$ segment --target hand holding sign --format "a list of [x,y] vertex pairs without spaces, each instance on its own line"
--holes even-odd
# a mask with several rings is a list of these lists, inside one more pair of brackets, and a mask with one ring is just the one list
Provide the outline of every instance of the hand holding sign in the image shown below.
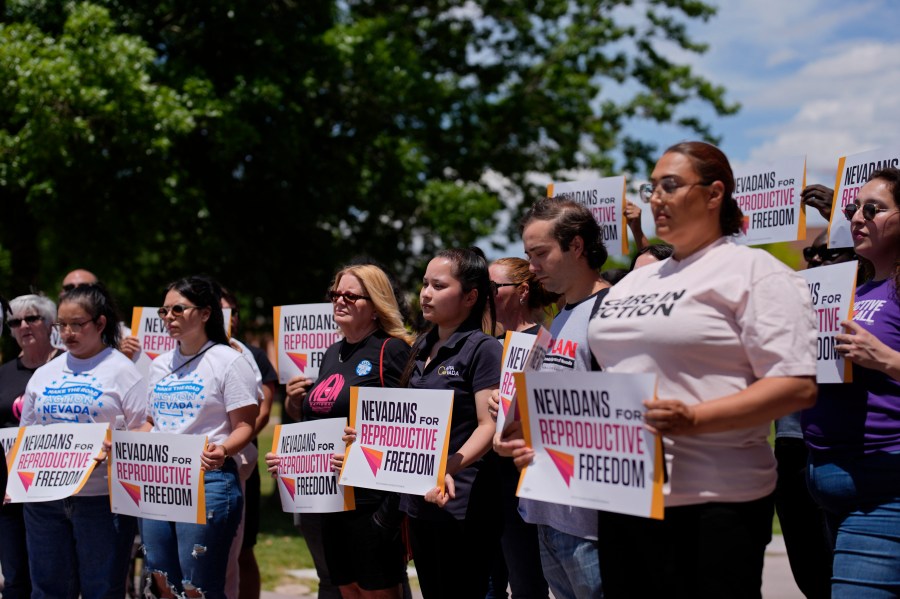
[[845,320],[840,324],[848,333],[835,335],[837,343],[834,348],[847,359],[863,367],[888,373],[892,366],[900,362],[900,354],[890,348],[856,322]]
[[644,401],[643,405],[648,409],[645,413],[645,421],[647,429],[654,433],[669,435],[691,434],[696,424],[696,414],[693,406],[688,405],[679,400],[658,400]]

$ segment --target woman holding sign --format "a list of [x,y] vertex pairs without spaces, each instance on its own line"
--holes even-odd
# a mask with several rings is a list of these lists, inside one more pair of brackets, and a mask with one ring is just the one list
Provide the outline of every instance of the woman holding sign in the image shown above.
[[645,424],[663,437],[668,473],[663,521],[599,512],[600,571],[606,597],[661,596],[688,597],[759,597],[765,548],[771,536],[776,466],[767,438],[772,419],[814,404],[816,393],[816,330],[808,291],[803,279],[765,252],[737,245],[732,237],[740,232],[744,218],[733,195],[735,181],[728,160],[718,148],[702,142],[683,142],[669,148],[657,162],[649,183],[641,186],[641,199],[651,204],[658,236],[675,248],[672,258],[637,269],[612,289],[589,327],[590,346],[596,358],[610,373],[655,373],[658,377],[657,397],[646,400]]
[[150,592],[159,597],[171,597],[173,590],[186,596],[202,596],[208,599],[223,599],[229,550],[241,517],[243,501],[235,456],[251,440],[258,411],[256,378],[246,358],[230,347],[225,330],[221,305],[221,287],[213,280],[204,276],[190,276],[169,285],[160,313],[171,336],[177,340],[176,348],[153,361],[149,378],[148,426],[152,431],[207,436],[207,447],[199,457],[204,473],[206,525],[142,519],[141,529]]
[[492,390],[499,387],[502,348],[498,340],[482,332],[483,321],[488,314],[491,330],[494,324],[493,291],[486,261],[480,249],[444,250],[429,262],[423,279],[420,300],[424,318],[432,325],[430,330],[416,341],[403,381],[412,389],[449,389],[454,392],[445,490],[435,487],[425,497],[404,495],[401,506],[410,517],[410,538],[423,595],[427,597],[484,598],[490,572],[499,544],[502,516],[498,502],[499,490],[496,461],[484,458],[491,448],[494,424],[488,412],[488,402]]
[[853,320],[842,323],[846,333],[837,335],[835,349],[853,364],[853,383],[821,385],[818,404],[802,415],[805,439],[810,449],[808,481],[813,497],[823,506],[834,543],[832,597],[895,597],[900,595],[900,302],[897,291],[900,275],[900,169],[890,168],[874,172],[844,213],[850,222],[854,246],[868,277],[856,290]]
[[[146,383],[131,361],[116,350],[120,337],[117,312],[110,296],[100,284],[74,287],[61,297],[55,326],[68,351],[37,369],[31,377],[25,391],[21,420],[23,426],[69,423],[114,423],[121,417],[128,428],[137,429],[145,421]],[[34,598],[64,598],[81,596],[85,598],[120,598],[124,596],[126,577],[136,530],[136,520],[132,517],[110,513],[106,464],[96,465],[88,481],[75,496],[60,500],[25,504],[24,510],[29,562]]]
[[[399,307],[388,276],[377,266],[364,264],[346,267],[337,273],[327,298],[333,303],[334,319],[344,338],[326,349],[317,382],[309,388],[289,393],[288,402],[296,405],[304,421],[332,418],[349,418],[352,387],[397,387],[410,353],[410,337],[402,323]],[[400,538],[398,498],[396,494],[361,488],[354,488],[356,509],[348,512],[320,514],[302,514],[300,523],[322,578],[328,578],[333,585],[337,585],[345,598],[398,598],[402,596],[402,584],[406,582],[405,548]],[[271,472],[277,473],[278,456],[269,452],[265,458]]]

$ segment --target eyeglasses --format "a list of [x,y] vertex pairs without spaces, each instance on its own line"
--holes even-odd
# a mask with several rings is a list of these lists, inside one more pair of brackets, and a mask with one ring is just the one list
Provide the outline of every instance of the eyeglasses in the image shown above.
[[57,322],[53,324],[53,328],[54,328],[61,333],[64,330],[68,328],[71,332],[76,334],[81,332],[83,328],[86,324],[95,322],[97,319],[89,319],[79,322]]
[[157,312],[160,318],[166,318],[170,311],[174,317],[178,317],[183,315],[187,310],[192,309],[198,309],[198,306],[191,306],[179,304],[176,304],[170,307],[164,306],[159,308]]
[[699,185],[704,186],[710,185],[713,181],[707,182],[696,182],[691,184],[680,182],[673,177],[664,177],[656,183],[644,183],[639,188],[639,196],[644,203],[649,203],[658,189],[662,196],[668,197],[675,193],[679,188],[687,186],[691,187]]
[[367,300],[372,299],[368,296],[360,295],[348,292],[344,293],[340,293],[335,291],[329,291],[326,295],[327,299],[333,303],[336,303],[339,298],[343,298],[347,303],[354,304],[361,299]]
[[810,246],[803,248],[803,256],[806,262],[811,262],[817,257],[823,262],[829,262],[837,259],[845,253],[853,253],[848,251],[848,248],[829,248],[823,244],[819,246]]
[[[863,218],[868,221],[872,221],[876,217],[878,213],[891,210],[887,208],[880,208],[874,203],[869,202],[861,206]],[[847,220],[851,220],[860,207],[858,204],[853,203],[847,205],[843,208],[843,212]]]
[[497,283],[492,281],[491,284],[494,289],[494,293],[495,295],[499,293],[499,289],[503,287],[518,287],[522,283]]
[[20,327],[23,321],[28,324],[32,325],[40,321],[43,321],[43,317],[39,315],[30,315],[22,318],[11,318],[7,321],[10,328],[16,328]]

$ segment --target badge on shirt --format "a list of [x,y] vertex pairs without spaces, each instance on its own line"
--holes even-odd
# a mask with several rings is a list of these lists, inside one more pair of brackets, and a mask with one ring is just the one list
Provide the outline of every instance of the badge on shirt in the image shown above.
[[359,376],[364,376],[370,373],[373,367],[371,361],[363,359],[357,366],[356,369],[356,374]]

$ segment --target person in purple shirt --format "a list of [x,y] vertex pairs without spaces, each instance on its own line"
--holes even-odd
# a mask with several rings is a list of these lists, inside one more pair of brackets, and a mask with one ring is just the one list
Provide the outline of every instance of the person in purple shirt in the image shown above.
[[874,172],[844,213],[849,220],[855,249],[862,262],[868,279],[857,288],[853,319],[842,323],[846,333],[837,335],[836,350],[853,363],[853,383],[821,386],[817,404],[802,414],[803,434],[810,451],[808,482],[813,497],[824,508],[834,547],[832,598],[871,598],[900,596],[900,299],[897,292],[900,272],[900,169],[888,168]]

